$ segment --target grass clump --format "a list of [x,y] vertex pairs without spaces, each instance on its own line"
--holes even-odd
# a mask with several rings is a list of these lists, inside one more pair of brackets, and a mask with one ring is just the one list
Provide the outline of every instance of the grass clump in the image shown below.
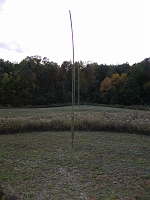
[[13,195],[6,195],[3,190],[1,184],[0,186],[0,200],[18,200],[17,196]]

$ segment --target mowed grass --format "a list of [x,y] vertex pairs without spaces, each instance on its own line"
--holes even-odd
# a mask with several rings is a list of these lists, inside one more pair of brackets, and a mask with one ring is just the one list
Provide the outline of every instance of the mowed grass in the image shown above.
[[[72,109],[72,107],[70,106],[65,106],[63,107],[59,107],[41,108],[14,108],[0,109],[0,117],[7,117],[26,116],[42,115],[48,115],[54,113],[70,113]],[[75,106],[74,108],[75,112],[101,112],[103,111],[111,113],[138,113],[147,113],[147,111],[143,110],[137,110],[122,108],[109,107],[99,106],[79,105],[81,106]]]
[[68,132],[40,132],[26,133],[11,135],[0,135],[0,183],[5,193],[11,195],[15,194],[20,199],[25,200],[29,199],[34,200],[51,200],[72,200],[70,199],[84,200],[88,199],[93,200],[109,200],[114,199],[135,200],[133,199],[149,200],[150,194],[150,137],[141,135],[109,132],[75,132],[74,147],[72,150],[71,145],[71,134],[69,130]]

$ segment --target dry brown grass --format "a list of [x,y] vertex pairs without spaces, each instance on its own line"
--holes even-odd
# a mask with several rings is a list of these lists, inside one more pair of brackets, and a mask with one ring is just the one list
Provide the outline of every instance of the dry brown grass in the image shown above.
[[[150,135],[150,112],[148,111],[143,112],[135,110],[128,112],[126,110],[121,112],[110,112],[110,110],[102,111],[81,110],[75,112],[75,131],[102,131],[135,133],[146,135]],[[0,117],[0,134],[7,134],[18,133],[38,131],[66,131],[70,130],[71,124],[71,112],[67,111],[67,112],[53,112],[43,115],[44,114],[31,115],[33,114],[22,116],[18,116]]]

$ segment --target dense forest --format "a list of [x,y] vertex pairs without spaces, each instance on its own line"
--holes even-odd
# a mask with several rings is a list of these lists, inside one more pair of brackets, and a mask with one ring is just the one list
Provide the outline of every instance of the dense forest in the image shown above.
[[[28,56],[19,63],[14,63],[0,59],[0,107],[7,107],[37,106],[65,103],[71,103],[72,79],[72,65],[71,61],[64,61],[60,66],[46,57],[43,58],[39,56]],[[108,65],[93,63],[75,62],[76,96],[76,104],[78,100],[78,94],[80,94],[80,102],[104,104],[139,105],[147,104],[150,105],[150,58],[147,58],[142,61],[131,66],[127,63],[115,65]],[[78,72],[79,74],[79,78],[80,88],[78,84]]]

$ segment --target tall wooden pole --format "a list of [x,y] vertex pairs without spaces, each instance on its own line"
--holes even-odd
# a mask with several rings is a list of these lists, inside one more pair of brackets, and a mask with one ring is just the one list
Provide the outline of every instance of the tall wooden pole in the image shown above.
[[73,58],[72,73],[72,107],[71,122],[71,133],[72,147],[73,148],[74,133],[74,112],[75,98],[75,73],[74,58],[74,46],[73,33],[72,20],[71,16],[71,12],[69,9],[70,19],[71,26],[72,40],[72,44]]
[[80,66],[78,61],[78,107],[80,104]]

